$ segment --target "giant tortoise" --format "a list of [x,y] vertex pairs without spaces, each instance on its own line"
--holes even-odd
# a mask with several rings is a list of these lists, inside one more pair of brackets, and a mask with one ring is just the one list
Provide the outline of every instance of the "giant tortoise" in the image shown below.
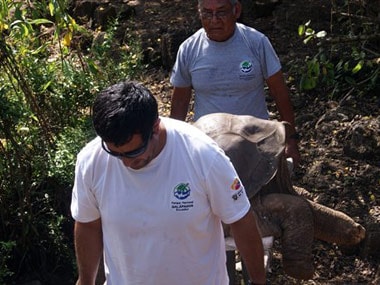
[[222,113],[214,113],[202,117],[193,124],[212,138],[213,138],[229,157],[244,184],[257,220],[258,226],[263,237],[272,236],[281,240],[282,262],[284,271],[290,276],[299,279],[311,279],[314,272],[312,249],[314,239],[348,246],[358,244],[365,236],[365,228],[343,213],[327,207],[313,201],[310,195],[305,189],[293,186],[284,154],[286,135],[287,123],[283,122],[264,120],[249,116],[241,116]]

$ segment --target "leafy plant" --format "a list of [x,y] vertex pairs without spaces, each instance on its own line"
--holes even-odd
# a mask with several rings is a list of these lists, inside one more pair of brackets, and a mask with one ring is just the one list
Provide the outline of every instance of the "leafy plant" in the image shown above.
[[137,76],[142,71],[140,42],[129,36],[124,44],[116,44],[115,35],[119,25],[117,18],[104,33],[104,39],[96,42],[86,50],[81,50],[80,39],[89,37],[90,32],[78,25],[68,12],[66,0],[22,1],[0,0],[0,113],[0,174],[2,178],[0,186],[0,284],[6,284],[37,279],[46,284],[73,284],[74,267],[74,256],[72,244],[72,221],[69,215],[69,207],[76,154],[85,143],[95,135],[92,129],[90,118],[90,108],[94,95],[110,83]]
[[14,241],[7,242],[3,241],[0,241],[0,284],[4,284],[6,278],[13,275],[14,273],[10,271],[8,267],[7,262],[11,257],[11,253],[16,244]]
[[[298,34],[303,40],[303,44],[314,45],[317,51],[314,55],[305,58],[305,64],[300,74],[300,90],[311,90],[319,88],[329,93],[330,98],[337,98],[345,95],[350,91],[357,90],[359,94],[364,95],[379,87],[378,79],[379,79],[380,62],[376,56],[377,53],[366,47],[371,41],[380,39],[380,35],[375,33],[376,28],[376,24],[363,23],[362,28],[358,28],[358,20],[353,25],[352,13],[335,12],[344,16],[349,15],[349,21],[350,25],[341,25],[341,33],[347,33],[347,35],[328,35],[326,31],[320,31],[316,32],[311,26],[310,21],[298,27]],[[353,9],[350,5],[351,1],[345,1],[344,7],[338,7],[333,5],[334,9]],[[337,20],[342,22],[342,18]],[[357,29],[352,29],[354,25]]]

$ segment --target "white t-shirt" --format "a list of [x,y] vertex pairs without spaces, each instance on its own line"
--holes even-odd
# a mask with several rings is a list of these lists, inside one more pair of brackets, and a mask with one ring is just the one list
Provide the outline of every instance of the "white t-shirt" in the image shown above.
[[265,99],[264,85],[266,79],[280,70],[281,66],[279,59],[267,37],[253,28],[237,23],[233,36],[225,42],[217,42],[209,39],[203,27],[182,43],[179,49],[170,80],[174,87],[191,87],[195,90],[194,105],[194,121],[202,116],[211,113],[224,112],[239,115],[249,115],[268,120],[269,115]]
[[75,173],[75,182],[73,190],[71,209],[74,219],[81,222],[89,222],[101,217],[103,234],[107,285],[151,284],[180,285],[228,285],[228,279],[225,263],[225,248],[221,224],[221,220],[228,224],[237,221],[248,212],[250,205],[243,188],[231,163],[225,154],[210,138],[194,127],[183,122],[167,118],[161,118],[167,130],[167,142],[160,154],[144,168],[136,170],[125,167],[120,160],[107,154],[101,147],[100,138],[95,138],[79,153]]

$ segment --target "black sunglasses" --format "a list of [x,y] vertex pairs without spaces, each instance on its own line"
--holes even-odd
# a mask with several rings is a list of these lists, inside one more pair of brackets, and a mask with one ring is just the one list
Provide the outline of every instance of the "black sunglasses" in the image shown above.
[[141,147],[131,151],[122,153],[116,152],[114,152],[108,149],[108,148],[104,141],[102,139],[102,146],[103,150],[107,152],[108,154],[116,157],[120,159],[125,158],[134,158],[142,154],[146,151],[148,144],[152,136],[152,131],[151,131]]

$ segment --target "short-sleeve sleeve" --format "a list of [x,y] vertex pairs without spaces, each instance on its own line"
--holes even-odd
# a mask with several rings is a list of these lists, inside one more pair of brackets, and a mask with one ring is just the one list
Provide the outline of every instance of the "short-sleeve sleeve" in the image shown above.
[[210,202],[212,210],[216,215],[220,217],[223,222],[227,224],[234,223],[245,215],[250,210],[250,204],[243,185],[240,180],[232,164],[227,156],[222,152],[215,156],[216,157],[207,176],[207,189],[206,189]]
[[189,66],[188,67],[189,63],[188,57],[189,55],[187,51],[187,43],[185,40],[185,42],[181,44],[177,53],[176,60],[171,73],[170,80],[170,81],[173,86],[180,87],[187,87],[191,86],[191,76]]
[[91,190],[91,172],[86,167],[86,165],[79,155],[78,158],[75,169],[75,177],[73,189],[72,193],[71,208],[71,212],[72,216],[76,221],[83,222],[90,222],[95,220],[100,217],[99,207],[94,194]]

